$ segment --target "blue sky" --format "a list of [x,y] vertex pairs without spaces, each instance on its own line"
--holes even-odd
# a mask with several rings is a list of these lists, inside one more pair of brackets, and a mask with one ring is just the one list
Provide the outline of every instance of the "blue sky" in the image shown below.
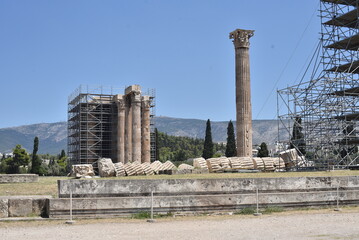
[[251,40],[251,72],[253,119],[274,119],[276,115],[276,93],[271,90],[292,85],[298,78],[319,39],[320,21],[318,14],[319,0],[288,1],[278,0],[265,1],[239,0],[131,0],[126,1],[116,0],[95,1],[91,0],[0,0],[0,79],[1,83],[0,100],[0,128],[36,123],[64,121],[67,119],[67,98],[80,84],[101,85],[118,87],[139,84],[145,88],[156,88],[156,115],[185,118],[208,119],[215,121],[235,120],[235,106],[234,47],[227,34],[237,28],[250,29],[255,30],[255,35]]

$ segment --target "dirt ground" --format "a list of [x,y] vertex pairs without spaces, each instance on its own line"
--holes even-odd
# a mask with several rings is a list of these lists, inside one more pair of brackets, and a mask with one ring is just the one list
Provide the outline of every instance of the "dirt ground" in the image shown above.
[[66,240],[83,239],[87,240],[128,239],[189,239],[193,240],[198,239],[359,239],[359,213],[358,209],[350,211],[347,210],[336,212],[331,209],[319,211],[289,212],[279,213],[257,217],[249,215],[192,217],[181,217],[160,219],[153,223],[148,223],[144,220],[117,219],[97,220],[82,220],[78,221],[73,225],[68,225],[61,221],[0,223],[0,240],[18,240],[22,239],[29,240],[48,239],[46,240],[57,239]]

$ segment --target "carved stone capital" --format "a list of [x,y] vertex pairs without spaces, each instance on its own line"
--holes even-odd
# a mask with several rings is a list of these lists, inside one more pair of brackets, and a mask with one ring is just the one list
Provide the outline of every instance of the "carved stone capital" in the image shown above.
[[149,96],[142,96],[142,106],[143,110],[149,110],[151,106],[151,101]]
[[144,100],[146,101],[142,101],[142,108],[145,110],[149,110],[151,106],[151,104],[150,100]]
[[118,108],[122,110],[125,108],[125,103],[126,99],[125,99],[124,95],[122,95],[118,94],[120,95],[115,95],[113,98],[113,100],[117,105]]
[[121,100],[117,101],[117,103],[118,109],[123,110],[125,109],[126,105],[126,104],[125,100]]
[[132,102],[135,103],[140,103],[141,101],[141,92],[139,91],[133,91],[132,94]]
[[233,39],[233,41],[235,48],[249,48],[250,45],[249,40],[254,34],[254,30],[249,30],[237,29],[234,31],[230,32],[229,37],[231,39]]

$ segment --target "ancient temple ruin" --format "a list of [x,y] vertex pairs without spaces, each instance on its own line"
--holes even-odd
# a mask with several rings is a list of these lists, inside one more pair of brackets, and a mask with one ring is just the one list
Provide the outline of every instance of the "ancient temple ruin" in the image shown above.
[[148,162],[155,159],[155,143],[153,127],[154,105],[154,90],[150,89],[147,93],[142,92],[140,85],[132,85],[124,89],[124,94],[114,94],[114,92],[119,92],[119,90],[113,88],[107,89],[103,87],[92,88],[81,86],[69,97],[68,110],[68,154],[72,164],[86,164],[93,163],[100,158],[111,158],[113,162],[120,162],[124,163],[133,162]]
[[251,99],[250,76],[249,51],[249,38],[254,35],[254,30],[249,30],[237,29],[229,34],[229,38],[233,40],[235,51],[236,80],[236,110],[237,148],[237,156],[242,157],[252,157],[252,116]]

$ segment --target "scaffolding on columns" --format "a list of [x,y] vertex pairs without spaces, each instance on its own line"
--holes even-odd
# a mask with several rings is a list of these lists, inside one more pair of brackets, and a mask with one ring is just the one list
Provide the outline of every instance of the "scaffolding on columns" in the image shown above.
[[[359,60],[358,55],[359,51],[359,0],[320,0],[321,31],[320,48],[320,61],[313,68],[312,75],[308,81],[292,86],[277,91],[278,105],[278,115],[281,125],[281,129],[285,129],[287,134],[279,139],[294,147],[305,157],[307,166],[313,166],[317,168],[346,168],[359,164],[358,148],[359,140],[357,135],[359,116],[359,85],[358,81],[359,67]],[[298,140],[293,135],[293,125],[299,126],[303,134],[302,145],[299,147]],[[281,104],[285,106],[285,111],[280,108]]]
[[[68,153],[70,164],[92,164],[100,158],[114,158],[116,143],[116,130],[115,132],[117,113],[117,107],[113,100],[114,96],[123,92],[126,88],[117,88],[101,86],[80,85],[68,98]],[[155,96],[155,89],[149,89],[142,94],[150,96],[151,106],[151,135],[154,136]],[[152,152],[156,150],[155,145],[156,141],[151,137],[151,157],[156,154]]]

